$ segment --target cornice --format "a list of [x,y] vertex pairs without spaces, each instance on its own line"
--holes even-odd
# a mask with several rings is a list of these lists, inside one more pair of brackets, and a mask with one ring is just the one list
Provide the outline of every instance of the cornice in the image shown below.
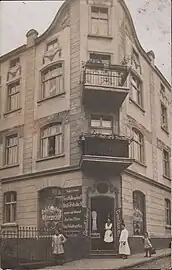
[[[82,173],[80,166],[76,165],[77,166],[69,166],[61,168],[59,168],[37,172],[10,177],[1,178],[0,180],[1,184],[11,183],[12,182],[19,181],[23,181],[30,180],[30,179],[43,177],[56,175],[59,174],[72,172],[81,171]],[[145,182],[149,184],[164,190],[170,192],[171,192],[171,188],[154,180],[143,175],[135,172],[129,169],[128,169],[122,174],[127,174],[135,178]]]
[[0,57],[0,63],[7,60],[8,59],[15,56],[15,55],[19,55],[19,54],[24,52],[25,51],[27,47],[26,44],[23,45],[5,54],[1,56]]
[[78,166],[65,166],[67,167],[55,168],[57,169],[46,170],[38,172],[33,172],[28,174],[24,174],[10,177],[0,178],[0,181],[2,184],[12,182],[19,181],[30,180],[30,179],[43,177],[56,175],[58,174],[72,172],[79,171],[80,169],[80,167]]
[[[38,44],[42,41],[45,40],[51,31],[56,25],[58,22],[59,18],[62,13],[67,7],[69,3],[69,0],[67,0],[61,5],[61,6],[55,16],[55,17],[50,25],[45,31],[43,34],[36,38],[36,44]],[[70,0],[70,1],[74,1],[72,0]]]
[[137,179],[139,179],[147,183],[159,188],[167,191],[171,193],[171,188],[167,186],[152,179],[143,175],[133,171],[129,169],[127,169],[126,171],[125,169],[124,175],[125,173]]

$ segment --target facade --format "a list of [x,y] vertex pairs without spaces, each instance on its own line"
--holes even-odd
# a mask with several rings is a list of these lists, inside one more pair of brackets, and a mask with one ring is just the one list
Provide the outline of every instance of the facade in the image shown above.
[[171,95],[171,86],[154,64],[155,58],[153,51],[145,52],[138,40],[131,16],[123,0],[70,0],[63,4],[49,28],[40,37],[35,29],[28,31],[26,44],[0,57],[1,76],[0,89],[0,207],[0,223],[2,228],[14,229],[18,226],[33,226],[51,230],[58,226],[62,226],[68,238],[75,244],[82,243],[81,256],[99,251],[104,251],[104,226],[109,216],[113,225],[114,242],[110,249],[116,253],[118,252],[118,240],[121,222],[124,221],[129,232],[132,253],[139,252],[142,247],[141,237],[147,230],[158,248],[169,247],[171,231],[171,190],[170,159],[171,155],[170,142],[170,127],[169,123]]

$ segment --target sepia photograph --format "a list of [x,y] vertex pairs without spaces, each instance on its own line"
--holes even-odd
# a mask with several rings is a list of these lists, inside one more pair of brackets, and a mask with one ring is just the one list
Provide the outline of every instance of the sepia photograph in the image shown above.
[[171,196],[172,162],[171,154],[172,140],[171,34],[171,0],[97,0],[11,1],[0,1],[0,270],[110,270],[153,269],[168,270],[172,269]]

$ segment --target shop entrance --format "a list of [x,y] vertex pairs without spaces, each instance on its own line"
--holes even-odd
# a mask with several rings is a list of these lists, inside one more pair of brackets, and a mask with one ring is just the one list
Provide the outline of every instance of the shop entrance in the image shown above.
[[[115,201],[113,197],[105,196],[97,196],[95,197],[91,197],[91,233],[90,231],[91,237],[91,249],[92,251],[105,250],[107,251],[114,250],[115,246],[114,245],[116,233],[114,221],[114,207]],[[107,243],[104,241],[105,229],[105,224],[107,221],[109,217],[110,219],[112,224],[113,242],[111,243]]]

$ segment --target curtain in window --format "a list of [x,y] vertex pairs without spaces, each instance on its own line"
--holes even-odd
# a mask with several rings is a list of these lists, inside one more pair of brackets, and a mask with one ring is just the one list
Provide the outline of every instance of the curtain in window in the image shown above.
[[47,157],[48,155],[48,138],[44,138],[46,139],[42,139],[42,147],[41,145],[42,151],[42,157]]

